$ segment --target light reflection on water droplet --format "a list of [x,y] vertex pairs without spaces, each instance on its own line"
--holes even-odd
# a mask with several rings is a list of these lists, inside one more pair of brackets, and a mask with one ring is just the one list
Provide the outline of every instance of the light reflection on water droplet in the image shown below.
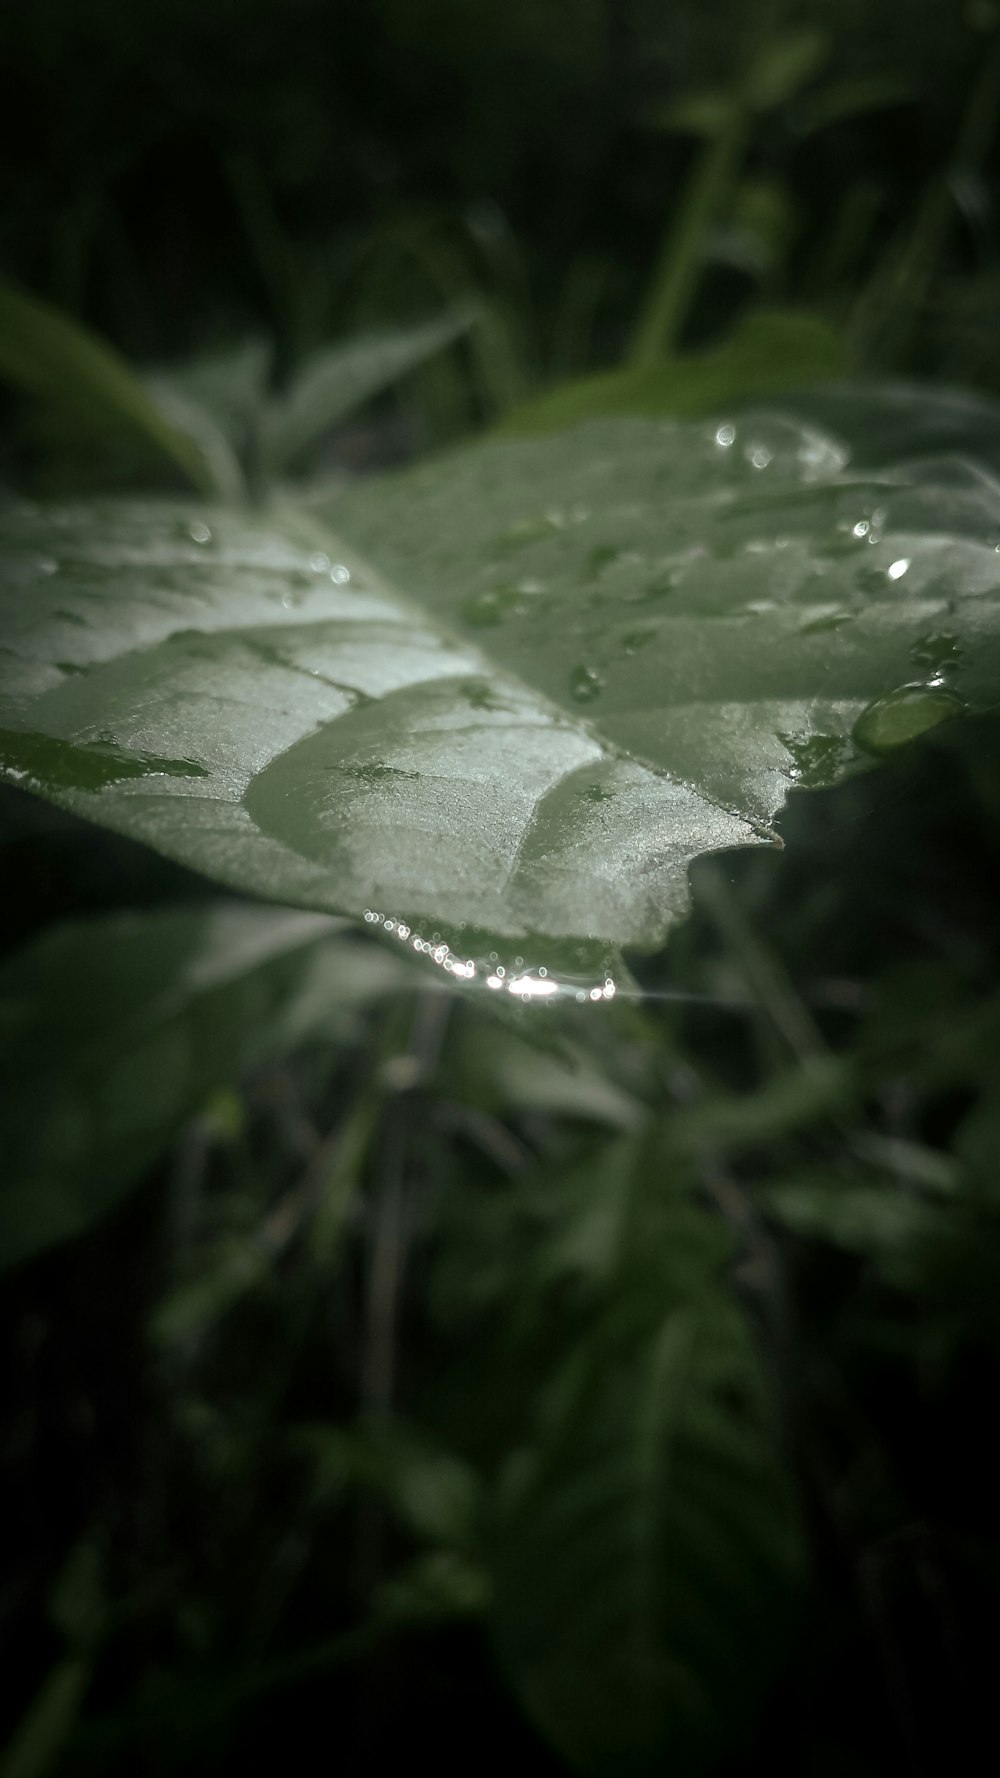
[[859,717],[852,732],[858,746],[877,756],[894,751],[942,722],[962,713],[966,708],[964,700],[941,684],[920,683],[900,686],[872,702]]
[[550,1002],[572,998],[578,1001],[609,1001],[615,997],[618,987],[608,973],[602,983],[582,989],[578,980],[561,978],[545,965],[532,969],[521,954],[515,956],[510,967],[498,962],[495,950],[479,960],[456,953],[437,931],[429,941],[416,932],[406,920],[367,907],[363,913],[364,923],[377,927],[418,954],[428,956],[435,965],[453,979],[474,983],[495,993],[506,993],[525,1003],[529,1001]]
[[911,648],[910,657],[914,664],[926,670],[931,676],[931,683],[943,684],[946,673],[957,671],[961,663],[961,645],[954,634],[944,632],[936,633],[928,632],[918,638]]
[[345,564],[338,563],[333,565],[329,571],[329,576],[332,582],[337,585],[343,585],[348,583],[352,577],[350,571]]
[[728,423],[719,426],[714,435],[714,440],[717,446],[722,449],[728,449],[734,444],[736,437],[736,430],[734,426]]
[[211,540],[212,534],[209,526],[201,521],[192,521],[189,527],[189,533],[192,540],[199,545],[208,544]]
[[910,558],[900,558],[889,565],[886,571],[887,576],[890,580],[895,581],[901,578],[908,570],[910,566]]
[[569,676],[570,693],[577,702],[585,703],[590,702],[598,697],[604,686],[603,678],[594,667],[581,662],[572,669]]

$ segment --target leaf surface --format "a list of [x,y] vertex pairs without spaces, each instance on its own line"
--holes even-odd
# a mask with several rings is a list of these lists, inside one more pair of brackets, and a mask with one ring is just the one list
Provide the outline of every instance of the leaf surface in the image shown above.
[[252,517],[151,503],[11,511],[5,522],[0,689],[0,756],[7,779],[148,843],[228,886],[299,905],[391,921],[394,933],[452,966],[470,959],[518,973],[582,975],[599,988],[619,946],[655,947],[687,905],[687,865],[702,852],[768,840],[788,789],[831,784],[949,717],[1000,702],[1000,566],[995,472],[954,452],[965,426],[988,462],[1000,436],[995,408],[908,394],[870,401],[858,391],[826,399],[837,428],[794,411],[752,411],[687,426],[633,418],[595,421],[552,439],[489,442],[359,486],[325,509]]

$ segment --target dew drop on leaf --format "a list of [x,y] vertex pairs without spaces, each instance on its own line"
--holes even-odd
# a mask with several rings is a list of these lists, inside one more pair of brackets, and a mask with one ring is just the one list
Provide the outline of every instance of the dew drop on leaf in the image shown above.
[[857,745],[873,755],[880,755],[891,752],[946,720],[962,713],[966,707],[963,699],[945,687],[922,684],[909,684],[897,688],[872,702],[862,713],[854,726],[853,735]]
[[578,664],[570,671],[569,684],[571,694],[576,701],[582,703],[590,702],[597,698],[603,688],[604,681],[595,668],[586,664]]

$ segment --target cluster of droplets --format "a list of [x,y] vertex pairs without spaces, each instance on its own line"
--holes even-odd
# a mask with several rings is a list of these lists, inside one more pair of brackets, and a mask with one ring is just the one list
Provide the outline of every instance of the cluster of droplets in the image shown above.
[[530,969],[522,956],[515,956],[511,965],[502,964],[496,951],[479,960],[463,957],[435,932],[427,939],[404,920],[369,908],[364,911],[364,920],[431,962],[455,980],[475,984],[495,993],[505,993],[523,1002],[572,998],[578,1003],[611,1001],[616,995],[616,983],[607,975],[602,982],[585,987],[576,982],[555,977],[545,966]]

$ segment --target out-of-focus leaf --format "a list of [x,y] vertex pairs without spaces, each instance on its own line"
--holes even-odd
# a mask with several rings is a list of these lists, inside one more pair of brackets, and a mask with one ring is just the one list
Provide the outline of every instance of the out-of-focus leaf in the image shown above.
[[820,70],[830,51],[830,39],[824,31],[806,27],[765,43],[753,56],[742,82],[742,90],[745,101],[751,109],[762,112],[774,109],[785,103]]
[[159,390],[176,397],[209,415],[237,455],[243,453],[250,433],[266,400],[271,374],[272,348],[264,338],[252,335],[233,346],[148,371],[144,380]]
[[545,434],[596,416],[631,413],[684,419],[710,413],[723,405],[769,396],[846,374],[849,364],[841,338],[820,318],[788,311],[759,311],[748,316],[721,347],[664,360],[651,367],[631,367],[595,374],[558,387],[513,410],[503,424],[504,433]]
[[919,1289],[933,1261],[953,1235],[954,1212],[947,1202],[926,1196],[889,1179],[823,1177],[819,1174],[770,1183],[761,1191],[761,1200],[772,1216],[798,1235],[825,1241],[873,1261],[887,1280],[903,1289]]
[[0,377],[30,396],[72,408],[96,429],[107,428],[137,434],[160,450],[203,494],[227,496],[231,488],[217,479],[217,463],[179,417],[174,421],[117,354],[89,331],[47,304],[4,284],[0,288]]
[[4,1089],[0,1136],[4,1159],[0,1196],[0,1265],[11,1265],[85,1230],[112,1208],[216,1087],[321,1032],[332,1034],[353,1009],[398,981],[402,960],[344,938],[328,917],[289,910],[221,903],[148,913],[120,914],[58,926],[5,963],[0,973],[0,1068]]
[[361,336],[318,353],[296,377],[287,391],[269,402],[261,422],[261,450],[265,469],[275,476],[290,468],[325,431],[457,340],[471,326],[471,313],[457,310],[418,326]]
[[797,1535],[772,1431],[767,1427],[748,1333],[720,1278],[727,1245],[715,1224],[703,1243],[697,1223],[712,1220],[694,1208],[660,1157],[625,1144],[616,1163],[631,1171],[626,1229],[614,1275],[616,1313],[600,1318],[543,1396],[535,1444],[510,1474],[493,1548],[494,1626],[500,1653],[530,1716],[574,1771],[634,1777],[670,1770],[686,1774],[714,1770],[721,1755],[749,1734],[781,1655],[795,1592]]
[[832,82],[801,98],[796,104],[792,121],[798,135],[806,136],[845,120],[907,103],[916,97],[917,91],[913,80],[905,76],[887,75],[859,75]]
[[695,135],[710,139],[721,133],[729,120],[736,101],[732,95],[724,90],[705,90],[684,95],[643,111],[639,121],[646,129]]
[[742,182],[735,192],[730,210],[724,221],[712,232],[708,248],[711,258],[733,265],[753,276],[762,277],[777,270],[787,258],[795,230],[795,214],[790,192],[782,182],[774,179],[749,179]]
[[358,1488],[377,1493],[390,1507],[407,1530],[425,1542],[461,1549],[470,1543],[480,1492],[479,1479],[467,1463],[424,1433],[397,1420],[345,1428],[302,1426],[296,1430],[294,1443],[312,1464],[314,1498],[326,1501]]

